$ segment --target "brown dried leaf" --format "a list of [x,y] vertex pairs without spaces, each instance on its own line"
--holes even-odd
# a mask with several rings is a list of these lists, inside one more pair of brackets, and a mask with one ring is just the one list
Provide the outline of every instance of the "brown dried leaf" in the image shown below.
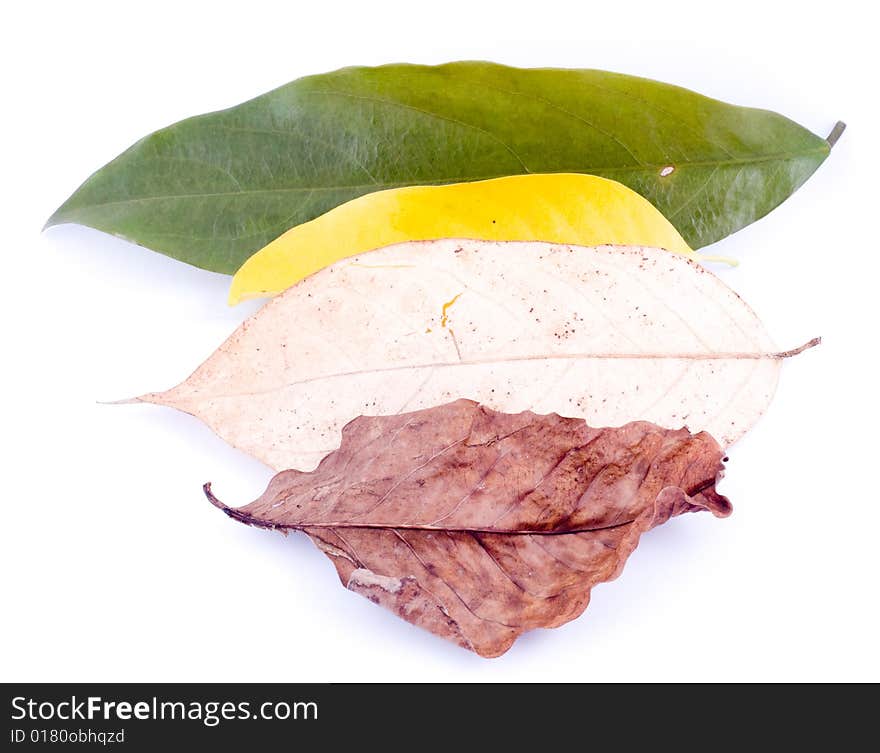
[[207,497],[230,516],[247,524],[279,530],[303,530],[333,562],[344,585],[407,620],[489,658],[503,654],[521,633],[537,627],[556,627],[578,616],[587,606],[592,585],[616,578],[644,532],[680,513],[707,509],[719,517],[730,513],[730,503],[714,490],[722,468],[722,449],[709,434],[665,429],[641,420],[618,428],[592,429],[581,419],[530,413],[504,414],[465,399],[440,406],[393,416],[357,418],[344,428],[340,448],[327,456],[313,472],[289,470],[276,474],[259,500],[238,509],[221,504],[205,484]]

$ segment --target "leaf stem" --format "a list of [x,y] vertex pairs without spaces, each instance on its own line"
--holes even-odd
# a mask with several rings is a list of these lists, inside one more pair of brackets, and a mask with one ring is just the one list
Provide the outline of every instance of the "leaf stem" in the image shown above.
[[796,348],[789,350],[775,353],[772,357],[779,359],[788,358],[799,354],[820,344],[822,340],[821,336],[812,339],[808,342]]
[[261,520],[251,515],[229,507],[220,501],[213,493],[211,487],[211,482],[206,482],[203,486],[204,494],[211,503],[230,517],[242,523],[256,527],[280,530],[286,534],[287,530],[290,526],[281,526]]
[[740,264],[739,260],[728,257],[715,255],[703,254],[699,252],[695,252],[695,260],[702,262],[706,261],[725,264],[731,267],[736,267]]
[[846,129],[846,124],[841,121],[837,121],[831,132],[829,134],[826,139],[830,147],[833,147]]

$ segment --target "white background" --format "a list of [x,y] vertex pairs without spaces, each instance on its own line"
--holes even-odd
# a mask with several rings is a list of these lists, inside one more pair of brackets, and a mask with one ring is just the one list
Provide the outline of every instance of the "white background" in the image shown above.
[[[2,315],[2,619],[0,623],[0,680],[16,680],[878,680],[878,395],[876,382],[878,269],[878,140],[876,27],[860,11],[870,3],[647,3],[338,3],[161,3],[22,3],[4,19],[0,280]],[[302,535],[282,536],[234,524],[205,502],[200,485],[210,479],[226,500],[244,503],[261,493],[271,471],[227,446],[194,418],[156,407],[95,404],[170,386],[186,376],[258,303],[231,309],[225,304],[228,277],[204,272],[86,228],[68,225],[40,234],[45,218],[90,174],[141,136],[183,117],[235,104],[294,78],[347,65],[403,61],[435,63],[458,59],[488,59],[516,65],[595,67],[658,78],[736,103],[776,109],[824,136],[839,117],[850,126],[828,160],[798,193],[770,216],[716,245],[713,252],[741,259],[741,267],[716,271],[756,309],[782,348],[822,334],[824,345],[786,363],[775,403],[753,432],[733,448],[722,488],[735,505],[731,519],[686,515],[647,535],[617,582],[599,586],[585,615],[559,629],[528,634],[500,659],[485,661],[399,620],[341,587],[329,562]]]

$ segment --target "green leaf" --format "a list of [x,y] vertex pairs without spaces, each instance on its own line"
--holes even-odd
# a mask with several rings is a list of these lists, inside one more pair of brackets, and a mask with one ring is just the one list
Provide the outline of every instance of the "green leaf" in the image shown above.
[[434,67],[398,64],[372,68],[359,67],[303,78],[228,110],[187,119],[144,138],[92,176],[56,211],[47,224],[77,222],[114,234],[200,267],[231,274],[255,251],[285,231],[361,194],[402,185],[451,183],[529,172],[586,172],[618,180],[645,196],[670,219],[693,248],[707,245],[760,218],[782,202],[808,178],[829,153],[830,143],[776,113],[729,105],[677,87],[635,77],[593,70],[517,69],[489,63],[459,62]]

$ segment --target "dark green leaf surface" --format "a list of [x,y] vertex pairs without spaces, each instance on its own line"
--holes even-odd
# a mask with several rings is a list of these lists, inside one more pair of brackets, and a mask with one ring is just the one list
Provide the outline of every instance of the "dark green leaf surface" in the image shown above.
[[467,181],[528,172],[585,172],[616,179],[645,196],[669,218],[693,248],[703,247],[762,217],[795,191],[828,155],[830,143],[776,113],[727,105],[684,89],[644,79],[593,70],[518,69],[487,63],[464,62],[437,66],[391,65],[374,68],[348,68],[299,80],[231,109],[186,120],[147,136],[89,178],[54,214],[48,224],[75,222],[98,228],[203,268],[232,274],[251,254],[286,230],[363,193],[399,186]]

